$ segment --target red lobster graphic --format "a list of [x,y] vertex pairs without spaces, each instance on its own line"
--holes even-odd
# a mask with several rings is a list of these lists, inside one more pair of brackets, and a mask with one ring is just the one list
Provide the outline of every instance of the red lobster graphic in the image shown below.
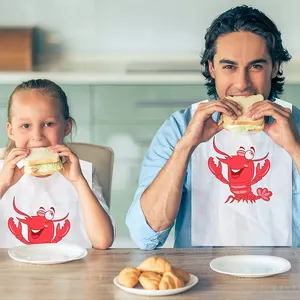
[[[19,221],[17,227],[14,222],[13,217],[10,217],[8,221],[8,226],[13,235],[18,239],[25,244],[53,243],[56,243],[66,236],[70,229],[70,222],[67,218],[69,214],[67,214],[63,219],[53,220],[55,212],[55,210],[52,206],[49,210],[45,211],[44,207],[40,207],[38,211],[36,216],[30,216],[24,213],[17,208],[15,204],[15,196],[13,202],[13,207],[16,212],[21,215],[26,217],[23,219],[17,218]],[[27,224],[28,230],[28,241],[23,237],[22,232],[22,227],[21,223]],[[60,224],[57,224],[55,238],[54,235],[54,228],[55,230],[54,222],[59,222],[65,220],[65,221],[62,227],[60,227]]]
[[[225,203],[230,202],[231,203],[236,200],[239,202],[241,201],[255,203],[258,199],[262,199],[265,201],[269,201],[273,193],[266,188],[257,188],[257,195],[253,194],[251,187],[263,178],[268,172],[270,168],[270,161],[266,159],[269,153],[261,159],[254,159],[255,151],[254,147],[250,147],[250,149],[246,151],[244,147],[240,147],[236,155],[231,156],[223,152],[217,148],[214,136],[213,142],[213,146],[216,152],[226,157],[224,158],[216,157],[219,160],[218,165],[215,164],[213,156],[208,159],[208,166],[211,172],[223,183],[228,184],[233,195],[229,195]],[[228,180],[226,180],[222,174],[222,166],[221,162],[227,164],[228,168]],[[266,160],[261,168],[260,163],[257,164],[255,173],[254,162]]]

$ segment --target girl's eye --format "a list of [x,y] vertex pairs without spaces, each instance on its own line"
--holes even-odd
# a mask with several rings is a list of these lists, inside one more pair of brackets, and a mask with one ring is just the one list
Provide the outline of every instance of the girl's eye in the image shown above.
[[51,122],[47,122],[43,125],[45,125],[45,127],[50,127],[54,125],[55,124]]
[[28,129],[30,126],[29,124],[24,124],[23,123],[22,128]]

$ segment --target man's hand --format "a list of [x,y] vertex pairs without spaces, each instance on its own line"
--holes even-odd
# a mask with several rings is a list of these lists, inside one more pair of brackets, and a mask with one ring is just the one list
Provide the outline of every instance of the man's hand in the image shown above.
[[265,124],[264,130],[266,134],[270,136],[273,141],[285,149],[289,153],[292,158],[296,155],[299,148],[300,143],[300,139],[298,131],[295,123],[292,117],[291,109],[285,108],[273,102],[268,100],[264,100],[256,103],[251,106],[248,111],[247,116],[255,120],[265,116],[271,116],[276,120],[271,124]]
[[221,99],[208,102],[204,102],[199,104],[197,109],[194,114],[180,142],[192,148],[196,148],[200,143],[205,142],[209,140],[217,133],[223,129],[223,124],[219,124],[212,119],[212,113],[219,112],[232,118],[235,119],[242,114],[241,108],[238,103],[231,100],[225,99]]

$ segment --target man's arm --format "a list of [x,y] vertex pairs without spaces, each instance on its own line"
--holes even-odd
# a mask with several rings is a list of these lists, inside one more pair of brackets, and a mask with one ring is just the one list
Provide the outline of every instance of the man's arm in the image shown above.
[[182,196],[182,190],[188,163],[193,150],[187,147],[178,142],[172,155],[153,182],[146,190],[143,194],[140,201],[142,210],[147,220],[147,222],[151,227],[156,232],[165,230],[173,224],[178,212]]
[[[201,142],[205,142],[218,132],[223,129],[223,125],[215,122],[211,115],[216,112],[221,112],[235,119],[241,112],[239,105],[233,101],[226,99],[209,102],[203,102],[199,104],[191,119],[191,109],[186,110],[184,114],[179,112],[171,117],[158,132],[149,149],[143,163],[139,186],[133,203],[127,215],[126,222],[133,240],[138,244],[140,248],[152,249],[163,243],[167,237],[171,227],[174,222],[178,212],[182,197],[182,190],[189,160],[193,151]],[[141,225],[137,226],[138,221]]]
[[[171,164],[177,168],[179,167],[174,165],[179,158],[175,152],[175,148],[183,133],[186,129],[190,114],[190,110],[189,109],[185,111],[177,112],[173,115],[164,123],[155,136],[147,152],[143,162],[140,175],[138,188],[135,195],[134,200],[126,216],[126,225],[128,226],[131,238],[137,244],[139,248],[146,250],[151,250],[163,245],[169,234],[172,224],[172,223],[164,230],[153,230],[152,226],[149,226],[149,222],[141,206],[142,199],[156,179],[158,175],[171,160],[174,162]],[[177,187],[175,184],[175,178],[172,188],[178,193],[179,203],[182,195],[182,188],[186,169],[181,172],[184,176],[176,182],[181,182]],[[159,202],[154,205],[160,207]],[[143,200],[147,207],[149,205]],[[149,203],[152,203],[151,198]],[[155,202],[159,201],[157,198]],[[159,190],[164,191],[164,189]],[[150,207],[151,212],[151,204]]]
[[207,141],[218,132],[223,129],[223,124],[218,124],[212,119],[212,114],[216,112],[221,112],[232,118],[236,118],[238,114],[241,114],[241,110],[237,102],[227,100],[221,100],[209,102],[201,102],[197,107],[181,139],[177,142],[173,153],[170,158],[159,173],[153,182],[141,197],[141,207],[149,225],[156,231],[161,231],[166,229],[174,222],[177,215],[181,200],[183,183],[185,176],[188,163],[195,148],[201,143]]

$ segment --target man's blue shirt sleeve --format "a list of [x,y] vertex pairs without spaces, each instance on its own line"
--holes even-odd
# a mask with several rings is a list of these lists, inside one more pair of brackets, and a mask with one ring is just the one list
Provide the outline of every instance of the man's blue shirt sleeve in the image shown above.
[[140,198],[144,192],[153,181],[173,153],[176,143],[182,136],[186,128],[186,123],[188,119],[187,115],[190,110],[183,110],[175,113],[164,123],[155,136],[147,152],[143,161],[139,181],[138,188],[134,197],[134,200],[126,216],[126,225],[128,226],[130,235],[132,239],[140,249],[151,250],[163,246],[164,243],[168,236],[173,225],[161,232],[156,232],[148,225],[140,204]]

